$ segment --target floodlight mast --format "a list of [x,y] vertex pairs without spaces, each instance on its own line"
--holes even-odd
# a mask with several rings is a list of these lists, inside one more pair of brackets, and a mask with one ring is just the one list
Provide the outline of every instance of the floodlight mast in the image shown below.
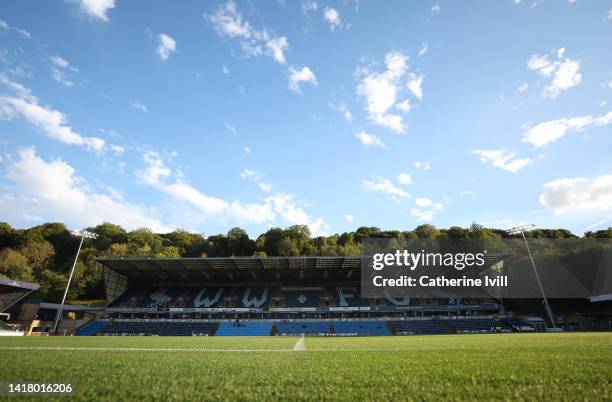
[[551,323],[553,328],[557,328],[553,316],[552,311],[549,304],[537,270],[534,260],[524,233],[534,230],[536,227],[532,224],[511,228],[506,232],[511,235],[520,233],[524,241],[535,275],[537,283],[541,292],[548,317]]
[[57,335],[57,330],[59,322],[62,316],[65,302],[77,262],[78,258],[83,242],[85,238],[94,239],[98,237],[97,234],[84,230],[82,231],[71,231],[72,235],[81,237],[78,249],[71,269],[67,283],[60,306],[57,311],[53,329],[53,333]]

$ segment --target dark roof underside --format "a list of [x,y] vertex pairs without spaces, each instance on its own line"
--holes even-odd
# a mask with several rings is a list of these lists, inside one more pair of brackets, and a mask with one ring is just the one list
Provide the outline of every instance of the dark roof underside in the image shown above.
[[[204,258],[101,258],[96,260],[116,272],[128,278],[133,283],[176,282],[193,282],[197,283],[218,281],[229,282],[285,282],[292,281],[304,283],[315,281],[336,281],[359,280],[362,262],[369,257],[351,256],[353,257],[266,257]],[[488,265],[492,265],[502,260],[505,256],[496,256],[490,255],[486,257]]]

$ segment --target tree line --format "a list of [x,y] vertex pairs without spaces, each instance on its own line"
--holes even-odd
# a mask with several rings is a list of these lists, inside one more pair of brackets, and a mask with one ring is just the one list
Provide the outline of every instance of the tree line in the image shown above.
[[[421,225],[410,231],[382,230],[376,227],[361,227],[353,232],[313,237],[308,227],[304,225],[296,225],[285,228],[272,228],[253,240],[243,228],[233,228],[226,233],[209,236],[180,230],[158,235],[145,228],[129,231],[110,222],[86,229],[96,234],[97,239],[85,239],[76,267],[68,298],[72,301],[85,300],[100,300],[104,298],[102,267],[95,259],[99,257],[167,257],[296,256],[349,256],[362,254],[362,240],[369,238],[410,239],[500,239],[510,237],[504,230],[486,228],[473,223],[469,228],[454,226],[447,229],[440,229],[428,224]],[[63,223],[47,223],[26,229],[16,229],[5,223],[0,223],[0,277],[37,283],[41,286],[37,294],[38,299],[49,301],[60,301],[80,238],[74,237]],[[526,234],[532,238],[558,238],[575,239],[579,237],[564,229],[539,229]],[[586,232],[582,238],[591,239],[612,238],[612,228],[595,232]]]

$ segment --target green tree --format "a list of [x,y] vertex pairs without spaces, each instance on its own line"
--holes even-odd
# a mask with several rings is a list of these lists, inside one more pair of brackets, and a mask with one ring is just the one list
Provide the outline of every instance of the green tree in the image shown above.
[[31,282],[33,279],[31,266],[29,265],[27,257],[17,250],[10,248],[0,251],[0,275],[11,279],[27,281]]
[[300,256],[300,251],[296,244],[288,237],[284,237],[286,238],[281,239],[278,245],[278,254],[276,255],[283,256]]
[[248,234],[243,228],[236,227],[227,232],[227,252],[232,256],[248,256],[252,255],[255,250],[255,242],[249,238]]
[[159,235],[152,232],[151,230],[142,228],[144,229],[138,229],[128,233],[128,249],[130,253],[135,256],[144,257],[148,256],[153,257],[161,253],[163,240]]
[[434,239],[438,237],[440,233],[440,231],[434,226],[430,224],[425,224],[417,226],[414,230],[415,234],[419,237],[417,238],[426,239]]
[[119,243],[126,243],[128,240],[127,232],[120,226],[111,223],[105,222],[90,230],[99,236],[93,242],[94,246],[99,250],[105,250],[109,248],[112,244]]

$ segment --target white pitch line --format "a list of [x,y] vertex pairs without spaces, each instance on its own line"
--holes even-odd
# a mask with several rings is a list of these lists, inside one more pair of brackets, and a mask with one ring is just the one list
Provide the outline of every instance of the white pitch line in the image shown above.
[[214,349],[192,348],[133,348],[129,347],[123,348],[95,347],[0,347],[0,350],[46,350],[69,351],[104,351],[149,352],[227,352],[290,352],[293,350],[285,349]]
[[[357,352],[404,352],[427,351],[446,351],[450,348],[335,348],[307,349],[303,344],[303,349],[299,349],[302,337],[296,343],[292,349],[227,349],[179,348],[137,348],[127,347],[123,348],[97,347],[4,347],[0,346],[0,350],[44,350],[67,351],[101,351],[134,352],[230,352],[269,352],[273,353],[282,352],[305,351],[310,352],[348,352],[352,353]],[[475,348],[461,347],[456,347],[452,350],[476,350]]]
[[305,351],[306,349],[305,344],[305,340],[303,335],[296,343],[293,348],[292,350],[295,351]]

